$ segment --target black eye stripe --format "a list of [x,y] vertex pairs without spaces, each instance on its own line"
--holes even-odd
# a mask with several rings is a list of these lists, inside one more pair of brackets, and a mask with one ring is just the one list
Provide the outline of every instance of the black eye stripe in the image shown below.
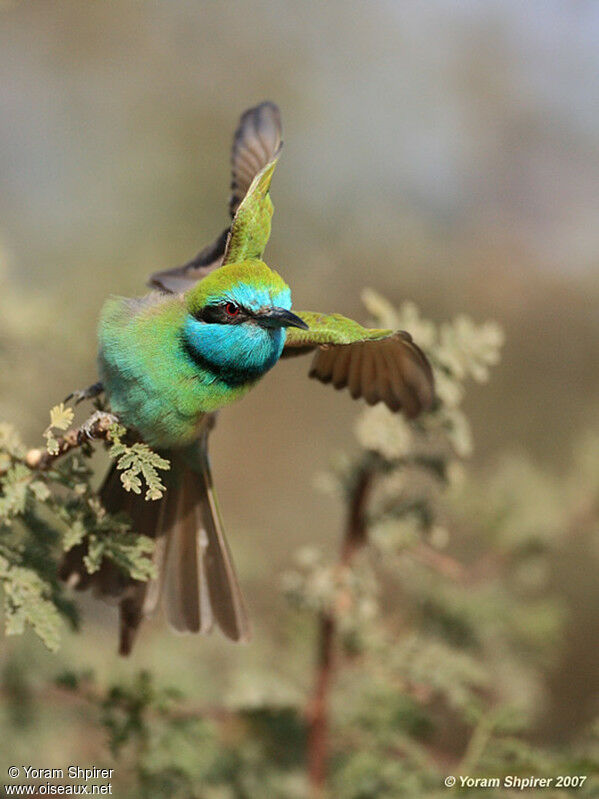
[[227,310],[227,306],[235,305],[229,302],[227,303],[207,305],[195,314],[195,318],[202,322],[214,324],[237,324],[241,322],[246,321],[251,317],[250,313],[240,306],[236,306],[239,310],[235,315],[231,315]]

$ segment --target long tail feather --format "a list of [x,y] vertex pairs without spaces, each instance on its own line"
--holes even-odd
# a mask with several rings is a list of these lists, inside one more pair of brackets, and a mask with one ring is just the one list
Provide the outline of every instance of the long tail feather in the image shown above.
[[180,470],[180,481],[176,488],[176,497],[171,499],[176,508],[174,523],[166,533],[169,539],[169,543],[165,569],[164,588],[164,603],[166,615],[169,622],[179,632],[198,632],[200,628],[198,561],[198,537],[200,533],[196,524],[194,488],[190,470]]
[[202,484],[202,502],[195,506],[201,523],[201,533],[206,533],[205,537],[200,536],[202,573],[205,577],[204,585],[207,586],[212,615],[224,634],[229,638],[236,641],[247,641],[251,635],[248,617],[242,593],[237,579],[228,545],[224,533],[216,496],[213,486],[206,448],[202,453],[203,464],[200,473]]

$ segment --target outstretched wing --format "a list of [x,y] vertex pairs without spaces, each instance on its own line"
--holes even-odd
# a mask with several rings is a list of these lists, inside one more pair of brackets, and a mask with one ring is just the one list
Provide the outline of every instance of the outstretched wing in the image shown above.
[[273,206],[269,193],[272,177],[278,158],[277,153],[274,158],[255,176],[248,190],[235,215],[228,237],[222,263],[234,263],[250,259],[258,259],[262,256],[270,235]]
[[[231,217],[235,218],[236,213],[257,174],[274,159],[282,147],[282,129],[280,111],[273,102],[264,102],[243,112],[234,136],[231,157],[232,172],[231,193],[229,208]],[[189,262],[181,266],[154,273],[149,280],[149,285],[168,293],[183,293],[209,273],[221,265],[231,228],[227,227],[216,240],[204,248]]]
[[392,412],[402,411],[409,419],[432,406],[434,399],[434,382],[432,370],[426,357],[407,332],[365,328],[353,321],[337,314],[326,315],[310,312],[297,312],[310,329],[288,328],[283,358],[316,350],[308,376],[331,384],[337,389],[348,388],[353,399],[364,398],[370,406],[383,401]]

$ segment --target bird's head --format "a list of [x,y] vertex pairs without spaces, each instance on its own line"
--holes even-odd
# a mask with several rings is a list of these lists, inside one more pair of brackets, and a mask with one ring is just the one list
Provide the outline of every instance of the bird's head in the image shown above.
[[188,312],[198,320],[210,324],[233,325],[251,325],[271,329],[283,328],[291,326],[307,329],[307,324],[290,311],[291,305],[290,289],[277,272],[268,267],[263,261],[250,260],[223,266],[211,273],[186,294]]
[[308,329],[306,323],[291,311],[291,295],[289,287],[277,273],[259,259],[224,265],[211,273],[185,294],[187,313],[184,330],[185,345],[198,362],[231,382],[246,382],[256,379],[273,366],[280,356],[285,342],[285,329],[290,326]]

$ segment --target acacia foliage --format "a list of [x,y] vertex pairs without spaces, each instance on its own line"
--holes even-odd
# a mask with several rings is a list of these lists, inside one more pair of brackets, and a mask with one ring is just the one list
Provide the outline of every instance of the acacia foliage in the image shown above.
[[[127,516],[107,514],[92,483],[94,475],[90,463],[92,448],[83,431],[79,434],[82,440],[75,453],[59,459],[61,440],[56,436],[68,430],[74,419],[74,412],[62,403],[50,410],[50,423],[44,432],[46,451],[27,450],[16,431],[9,424],[0,424],[0,582],[3,588],[5,629],[7,634],[22,634],[28,624],[50,650],[59,648],[62,618],[77,626],[76,605],[65,596],[64,587],[57,578],[59,557],[84,541],[88,544],[84,564],[90,574],[97,572],[106,557],[137,580],[147,580],[154,572],[149,556],[153,549],[153,540],[132,530]],[[146,498],[150,500],[160,498],[164,489],[156,470],[170,467],[168,462],[141,443],[129,445],[123,442],[125,429],[115,424],[108,430],[109,452],[120,470],[124,489],[141,493],[141,473],[147,484]],[[46,454],[56,459],[43,461]]]

